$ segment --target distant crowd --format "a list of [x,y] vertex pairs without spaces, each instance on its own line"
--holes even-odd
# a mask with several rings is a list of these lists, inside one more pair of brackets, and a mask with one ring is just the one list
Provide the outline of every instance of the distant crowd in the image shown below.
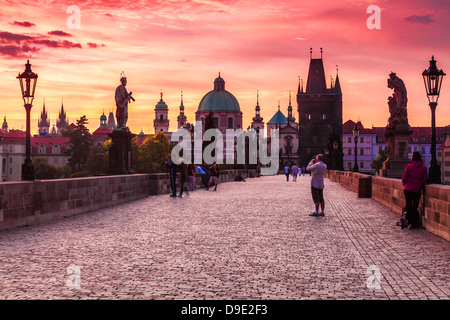
[[[219,182],[219,178],[220,172],[218,164],[214,162],[213,164],[209,166],[204,162],[200,165],[190,164],[186,165],[185,163],[175,164],[169,156],[166,160],[166,167],[169,174],[172,193],[169,197],[182,197],[185,183],[189,184],[187,190],[191,191],[195,191],[196,183],[196,173],[201,174],[202,181],[207,191],[213,185],[216,192]],[[179,185],[177,184],[177,174],[179,177]],[[179,187],[179,193],[177,196],[177,189]],[[189,195],[188,191],[186,195]]]

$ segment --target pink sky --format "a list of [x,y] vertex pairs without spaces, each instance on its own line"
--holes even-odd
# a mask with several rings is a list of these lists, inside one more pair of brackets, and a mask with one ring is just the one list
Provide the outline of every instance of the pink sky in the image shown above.
[[[306,82],[309,63],[309,49],[313,47],[313,57],[319,57],[322,46],[327,83],[335,77],[337,64],[343,93],[343,120],[361,120],[365,126],[385,126],[389,116],[387,98],[393,93],[387,86],[388,75],[392,70],[404,81],[408,92],[408,117],[412,126],[430,126],[430,112],[421,74],[433,54],[440,69],[450,73],[450,2],[413,0],[387,1],[302,1],[234,0],[88,1],[0,1],[0,75],[0,116],[6,115],[10,128],[25,128],[25,114],[17,77],[29,57],[33,69],[39,76],[32,116],[32,129],[36,130],[44,96],[52,126],[56,120],[62,98],[70,121],[74,121],[84,114],[89,118],[91,132],[98,127],[100,114],[115,108],[114,91],[119,82],[120,74],[123,70],[128,78],[128,87],[137,101],[130,105],[128,125],[133,132],[153,133],[154,108],[160,97],[161,89],[169,107],[170,129],[175,131],[182,90],[188,121],[193,121],[194,114],[203,95],[213,89],[213,82],[219,71],[226,82],[226,89],[237,97],[244,115],[244,128],[250,125],[256,103],[256,92],[260,92],[261,114],[266,122],[273,116],[280,100],[282,112],[287,113],[289,91],[293,92],[293,106],[298,119],[295,97],[299,75]],[[450,125],[450,77],[445,77],[437,111],[437,126]],[[366,8],[373,3],[382,9],[380,30],[368,30]],[[81,29],[68,29],[66,8],[73,3],[81,8]]]

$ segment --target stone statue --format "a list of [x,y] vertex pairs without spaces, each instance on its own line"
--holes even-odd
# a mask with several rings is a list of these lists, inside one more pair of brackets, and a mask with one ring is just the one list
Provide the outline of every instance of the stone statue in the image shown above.
[[128,119],[128,104],[130,100],[136,101],[132,96],[132,92],[128,93],[126,87],[127,81],[126,77],[122,74],[120,80],[122,84],[117,87],[115,92],[116,110],[117,130],[126,130],[127,128],[126,124]]
[[390,73],[388,81],[388,87],[394,90],[393,96],[388,97],[388,101],[390,116],[388,123],[387,129],[394,130],[401,124],[404,129],[408,130],[409,127],[407,115],[407,93],[406,88],[403,81],[398,77],[397,77],[395,73]]

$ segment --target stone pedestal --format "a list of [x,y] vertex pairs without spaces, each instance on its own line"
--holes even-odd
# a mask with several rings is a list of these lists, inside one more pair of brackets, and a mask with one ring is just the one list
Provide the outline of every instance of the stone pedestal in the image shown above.
[[387,139],[387,144],[389,148],[388,158],[383,164],[383,169],[380,170],[380,176],[388,177],[393,178],[401,178],[405,169],[406,165],[410,163],[410,159],[408,157],[409,136],[410,136],[412,132],[409,128],[409,125],[405,125],[401,126],[397,126],[395,130],[387,129],[385,134]]
[[128,127],[127,130],[115,130],[109,135],[112,140],[112,145],[109,149],[109,172],[107,173],[114,175],[135,173],[132,168],[132,156],[131,141],[136,135],[129,132]]

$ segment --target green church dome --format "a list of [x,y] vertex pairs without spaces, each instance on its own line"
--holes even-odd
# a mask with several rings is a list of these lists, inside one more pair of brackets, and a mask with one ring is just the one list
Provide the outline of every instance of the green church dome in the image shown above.
[[225,82],[223,78],[221,78],[219,73],[219,77],[215,79],[214,84],[214,90],[208,92],[201,100],[197,112],[217,112],[221,111],[230,112],[240,112],[240,107],[238,102],[234,95],[229,92],[225,89]]

